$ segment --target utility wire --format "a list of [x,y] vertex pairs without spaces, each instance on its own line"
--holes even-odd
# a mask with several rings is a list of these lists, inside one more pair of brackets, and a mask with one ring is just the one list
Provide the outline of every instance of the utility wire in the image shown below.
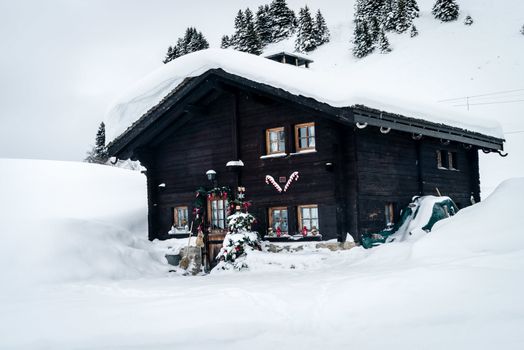
[[461,104],[455,105],[451,105],[454,107],[473,106],[474,105],[485,105],[500,104],[513,103],[524,102],[524,99],[520,100],[515,100],[505,101],[491,102],[473,103]]
[[489,93],[476,95],[460,97],[447,99],[436,101],[440,103],[443,102],[449,102],[454,101],[471,98],[475,98],[489,96],[504,94],[506,94],[516,92],[524,91],[524,87],[523,89],[518,89],[510,90],[500,91]]

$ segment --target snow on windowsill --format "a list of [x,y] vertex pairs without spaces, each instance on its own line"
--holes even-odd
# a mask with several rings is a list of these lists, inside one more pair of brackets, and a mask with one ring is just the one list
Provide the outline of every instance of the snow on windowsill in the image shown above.
[[227,162],[226,167],[234,166],[243,167],[244,165],[243,161],[241,160],[237,160],[235,161],[231,161]]
[[305,149],[307,150],[302,150],[298,152],[290,153],[291,156],[304,154],[315,153],[317,152],[316,149]]
[[273,153],[275,154],[271,154],[260,156],[260,159],[275,158],[280,158],[285,157],[289,154],[285,153]]

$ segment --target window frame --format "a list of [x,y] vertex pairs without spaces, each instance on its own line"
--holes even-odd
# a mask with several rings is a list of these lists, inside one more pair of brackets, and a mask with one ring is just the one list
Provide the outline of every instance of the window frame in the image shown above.
[[[265,130],[266,146],[266,153],[267,155],[284,153],[286,152],[286,139],[285,128],[286,127],[282,126],[280,127],[270,128]],[[280,146],[280,141],[278,138],[277,143],[277,150],[275,151],[271,151],[271,139],[270,137],[271,133],[279,133],[277,132],[282,132],[283,136],[283,143],[284,147],[281,151],[278,147]]]
[[393,202],[387,202],[385,205],[385,221],[386,227],[393,227],[395,224],[395,210],[396,204]]
[[[174,214],[173,223],[173,227],[180,229],[180,228],[184,228],[189,222],[189,210],[188,206],[177,206],[173,208],[173,216]],[[180,210],[185,210],[185,212],[186,224],[184,225],[179,222],[179,216],[178,214]]]
[[[312,208],[316,208],[317,210],[317,217],[315,218],[317,222],[317,226],[315,226],[316,230],[319,230],[320,223],[319,214],[319,208],[318,204],[308,204],[306,205],[301,205],[297,206],[297,214],[298,228],[300,233],[303,229],[303,224],[302,209],[305,208],[311,209]],[[308,231],[312,231],[313,227],[308,227]],[[306,220],[312,220],[314,219],[310,218]]]
[[[207,200],[207,211],[208,221],[210,226],[212,230],[227,230],[227,210],[229,203],[228,199],[223,199],[214,195]],[[213,220],[213,214],[214,212],[212,202],[216,202],[220,201],[224,204],[222,209],[218,209],[218,203],[216,211],[218,215],[219,210],[223,210],[223,218],[221,219],[217,217],[218,220]],[[215,221],[217,222],[217,227],[213,227]],[[220,227],[220,223],[223,221],[223,227]]]
[[456,151],[446,150],[440,149],[436,151],[437,168],[441,170],[451,170],[458,171],[459,169],[457,161],[458,157],[458,152]]
[[282,234],[288,234],[289,232],[289,212],[288,207],[283,206],[279,206],[277,207],[272,207],[268,208],[268,217],[269,227],[272,228],[274,223],[273,220],[273,212],[276,210],[281,210],[279,211],[285,210],[286,212],[287,229],[286,231],[282,230]]
[[[295,144],[295,148],[296,152],[310,151],[316,149],[316,127],[314,122],[309,122],[305,123],[297,124],[294,126]],[[306,129],[306,133],[307,147],[301,147],[300,144],[300,139],[301,139],[299,131],[302,127]],[[311,136],[309,133],[309,128],[313,126],[314,134]],[[310,147],[310,141],[311,137],[314,141],[314,145]]]

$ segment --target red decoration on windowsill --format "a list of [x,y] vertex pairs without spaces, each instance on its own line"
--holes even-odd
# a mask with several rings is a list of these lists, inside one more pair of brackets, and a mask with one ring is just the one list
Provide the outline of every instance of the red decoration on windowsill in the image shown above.
[[307,228],[305,225],[302,230],[302,234],[305,238],[307,236],[308,232]]
[[282,231],[280,227],[277,227],[276,233],[278,238],[279,236],[280,238]]

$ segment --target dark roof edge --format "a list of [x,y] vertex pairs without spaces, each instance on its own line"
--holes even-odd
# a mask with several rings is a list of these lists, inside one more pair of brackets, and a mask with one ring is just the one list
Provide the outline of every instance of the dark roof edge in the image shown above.
[[484,149],[497,151],[498,150],[503,150],[503,144],[505,140],[499,138],[468,130],[444,124],[413,118],[378,110],[362,105],[356,105],[351,107],[355,123],[366,123],[373,126],[389,128],[414,134],[416,134],[474,145]]

